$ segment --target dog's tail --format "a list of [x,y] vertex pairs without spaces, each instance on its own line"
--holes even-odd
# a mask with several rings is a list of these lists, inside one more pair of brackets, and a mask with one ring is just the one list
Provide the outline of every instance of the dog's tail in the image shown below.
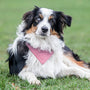
[[64,50],[64,55],[68,58],[70,58],[68,59],[80,66],[86,68],[90,69],[90,63],[86,63],[86,62],[80,59],[79,55],[76,54],[66,46],[62,49]]

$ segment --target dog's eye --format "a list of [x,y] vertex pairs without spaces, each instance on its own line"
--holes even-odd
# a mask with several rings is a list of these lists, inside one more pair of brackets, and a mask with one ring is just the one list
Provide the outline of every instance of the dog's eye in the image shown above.
[[42,19],[41,18],[37,16],[37,18],[36,16],[33,23],[35,27]]
[[53,19],[50,19],[49,22],[53,22]]
[[41,20],[41,18],[39,16],[37,19],[36,17],[36,22],[40,22]]
[[42,18],[37,18],[38,21],[42,20],[40,19]]
[[53,23],[54,25],[55,21],[54,19],[50,19],[49,21],[52,25]]

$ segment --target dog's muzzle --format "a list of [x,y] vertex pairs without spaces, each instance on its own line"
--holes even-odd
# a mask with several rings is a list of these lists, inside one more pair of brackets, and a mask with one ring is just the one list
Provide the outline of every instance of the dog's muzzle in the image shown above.
[[42,30],[41,36],[42,35],[43,36],[47,36],[48,28],[47,26],[42,26],[41,30]]

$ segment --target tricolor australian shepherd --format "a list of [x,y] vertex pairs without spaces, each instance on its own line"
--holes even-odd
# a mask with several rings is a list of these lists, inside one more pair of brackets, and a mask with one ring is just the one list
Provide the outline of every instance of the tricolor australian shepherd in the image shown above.
[[62,12],[58,11],[54,11],[50,9],[36,7],[31,11],[26,12],[23,16],[23,19],[21,23],[18,27],[17,37],[13,43],[9,46],[8,51],[9,56],[8,60],[9,62],[9,66],[10,74],[14,74],[18,75],[21,79],[26,80],[31,84],[40,84],[40,82],[37,78],[37,77],[48,78],[48,77],[53,78],[57,78],[71,75],[75,75],[80,77],[81,78],[85,78],[89,80],[90,80],[90,68],[89,70],[90,65],[81,60],[80,59],[78,55],[76,54],[65,45],[63,37],[63,31],[64,27],[69,26],[70,28],[72,19],[71,16],[66,15]]

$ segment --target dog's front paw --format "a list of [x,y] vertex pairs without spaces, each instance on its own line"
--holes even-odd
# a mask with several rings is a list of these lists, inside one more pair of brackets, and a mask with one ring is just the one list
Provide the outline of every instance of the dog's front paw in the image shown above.
[[40,85],[42,83],[37,79],[32,79],[28,81],[30,82],[28,83],[33,84]]

